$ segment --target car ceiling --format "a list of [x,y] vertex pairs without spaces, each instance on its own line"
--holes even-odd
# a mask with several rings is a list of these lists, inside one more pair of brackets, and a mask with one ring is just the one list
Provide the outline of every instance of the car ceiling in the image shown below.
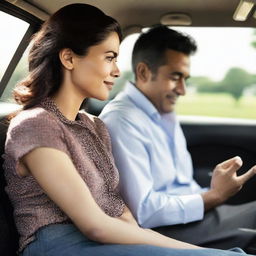
[[52,14],[61,7],[71,3],[86,3],[94,5],[100,8],[107,14],[117,19],[124,30],[129,31],[135,30],[139,27],[148,27],[159,23],[162,16],[167,13],[183,13],[188,14],[191,18],[192,22],[191,26],[217,26],[255,27],[256,23],[256,19],[252,17],[254,10],[245,22],[234,21],[232,17],[240,0],[88,0],[84,1],[62,0],[52,1],[54,0],[5,0],[8,2],[18,6],[25,10],[42,19],[46,19],[48,15]]

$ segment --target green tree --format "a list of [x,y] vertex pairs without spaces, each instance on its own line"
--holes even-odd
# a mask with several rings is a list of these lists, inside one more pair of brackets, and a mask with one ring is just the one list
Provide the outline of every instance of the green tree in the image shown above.
[[237,101],[240,99],[243,93],[244,89],[250,85],[251,85],[252,81],[252,75],[240,68],[236,67],[234,67],[229,70],[222,81],[222,85],[225,92],[226,91],[228,93]]
[[218,93],[223,92],[222,84],[220,82],[216,82],[212,80],[208,77],[202,76],[197,76],[199,77],[194,77],[190,78],[188,82],[188,86],[194,86],[196,87],[198,92],[201,93]]

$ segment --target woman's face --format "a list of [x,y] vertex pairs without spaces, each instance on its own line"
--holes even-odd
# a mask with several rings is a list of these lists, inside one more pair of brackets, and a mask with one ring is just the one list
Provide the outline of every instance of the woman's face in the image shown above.
[[108,100],[109,93],[113,86],[115,78],[119,76],[120,72],[116,64],[116,60],[119,52],[119,47],[120,43],[118,35],[116,32],[112,32],[106,39],[99,44],[89,48],[86,56],[82,57],[77,55],[74,56],[73,61],[73,68],[71,71],[71,82],[75,90],[84,97],[88,97],[95,98],[101,100]]

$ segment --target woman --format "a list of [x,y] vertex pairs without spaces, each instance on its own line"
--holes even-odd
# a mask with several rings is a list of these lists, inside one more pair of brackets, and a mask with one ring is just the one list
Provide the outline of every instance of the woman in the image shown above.
[[106,100],[113,85],[114,79],[119,76],[116,60],[121,39],[120,27],[116,21],[93,6],[82,4],[74,4],[61,8],[45,23],[33,39],[29,57],[29,75],[14,91],[16,101],[23,105],[23,110],[12,120],[8,131],[5,154],[5,171],[7,183],[7,191],[14,207],[14,216],[20,236],[20,255],[127,255],[173,255],[198,255],[241,255],[236,252],[206,249],[165,237],[153,231],[140,228],[125,205],[118,191],[118,174],[111,153],[109,136],[103,123],[97,118],[86,113],[78,112],[83,100],[89,97]]

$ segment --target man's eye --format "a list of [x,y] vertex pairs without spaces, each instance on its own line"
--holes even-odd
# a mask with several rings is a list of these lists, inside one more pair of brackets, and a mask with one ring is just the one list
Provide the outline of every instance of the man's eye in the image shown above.
[[178,76],[171,76],[170,79],[174,81],[177,81],[181,78]]

